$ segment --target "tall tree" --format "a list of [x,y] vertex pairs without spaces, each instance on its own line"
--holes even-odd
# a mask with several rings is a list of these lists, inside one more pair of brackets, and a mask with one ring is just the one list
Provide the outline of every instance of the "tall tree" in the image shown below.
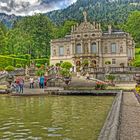
[[140,45],[140,12],[139,11],[135,11],[137,12],[134,12],[131,14],[130,15],[126,23],[126,24],[123,25],[123,29],[130,33],[134,38],[136,42]]
[[0,21],[0,54],[3,54],[5,50],[5,40],[4,42],[5,38],[5,35],[7,31],[7,30],[6,26],[2,23]]
[[15,28],[17,28],[23,32],[24,32],[29,35],[31,36],[29,37],[31,37],[33,41],[32,46],[33,50],[32,51],[32,56],[34,57],[49,56],[50,46],[50,41],[52,37],[53,25],[51,22],[45,15],[41,14],[38,14],[30,17],[26,17],[18,22],[16,23]]

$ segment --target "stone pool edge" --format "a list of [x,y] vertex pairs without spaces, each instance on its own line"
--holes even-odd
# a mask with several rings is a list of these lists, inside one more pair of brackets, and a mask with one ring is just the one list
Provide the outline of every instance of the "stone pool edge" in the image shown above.
[[105,122],[103,126],[99,135],[98,140],[118,140],[119,138],[119,131],[120,121],[121,117],[120,119],[122,105],[123,91],[121,90],[116,96],[114,100],[111,108],[108,114]]

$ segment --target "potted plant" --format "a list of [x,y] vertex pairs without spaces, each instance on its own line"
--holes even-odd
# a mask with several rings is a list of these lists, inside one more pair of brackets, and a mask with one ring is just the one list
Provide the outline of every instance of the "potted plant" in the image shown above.
[[8,73],[7,77],[6,75],[6,80],[9,84],[9,87],[14,80],[14,77],[12,72],[16,69],[12,66],[7,66],[5,69]]
[[115,75],[110,74],[105,77],[112,83],[110,84],[114,86],[114,81],[116,77],[115,76]]
[[61,68],[62,68],[60,72],[60,74],[61,74],[66,85],[68,85],[70,83],[71,79],[70,67],[71,68],[72,68],[72,64],[69,62],[65,62],[61,64]]

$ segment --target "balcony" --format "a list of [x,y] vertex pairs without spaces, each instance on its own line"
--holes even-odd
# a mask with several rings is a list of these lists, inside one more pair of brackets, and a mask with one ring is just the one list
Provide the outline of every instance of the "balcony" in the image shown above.
[[99,55],[100,54],[90,53],[76,53],[75,52],[74,57],[98,57]]

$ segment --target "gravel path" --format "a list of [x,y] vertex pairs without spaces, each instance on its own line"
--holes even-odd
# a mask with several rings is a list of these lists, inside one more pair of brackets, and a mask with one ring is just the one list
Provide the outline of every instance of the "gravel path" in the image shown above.
[[125,92],[123,96],[123,97],[122,114],[120,130],[120,140],[140,140],[140,105],[137,100],[135,96],[132,92],[128,93],[130,92]]

